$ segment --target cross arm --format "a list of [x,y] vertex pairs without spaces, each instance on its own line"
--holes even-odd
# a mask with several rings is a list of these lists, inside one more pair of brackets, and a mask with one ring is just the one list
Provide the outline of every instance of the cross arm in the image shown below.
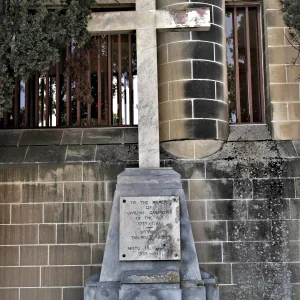
[[189,9],[168,11],[169,10],[156,10],[136,11],[118,12],[96,13],[92,13],[92,20],[89,22],[88,29],[92,34],[96,34],[122,32],[131,32],[140,29],[151,29],[155,28],[159,30],[180,30],[187,29],[185,30],[208,31],[210,28],[211,21],[210,14],[210,8],[193,8]]
[[88,31],[92,34],[98,34],[113,33],[118,32],[116,33],[125,32],[123,33],[135,31],[137,28],[137,16],[136,11],[127,11],[123,12],[122,11],[118,12],[96,13],[92,13],[92,18],[88,25]]
[[210,8],[206,7],[207,8],[190,8],[182,10],[156,10],[156,28],[160,30],[175,30],[181,31],[184,29],[191,31],[207,31],[210,29],[211,25]]

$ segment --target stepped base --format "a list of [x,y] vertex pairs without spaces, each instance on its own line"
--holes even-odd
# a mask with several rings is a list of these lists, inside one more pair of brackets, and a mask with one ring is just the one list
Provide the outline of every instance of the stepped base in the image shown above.
[[214,278],[209,273],[202,271],[201,273],[207,277],[203,278],[204,284],[196,284],[192,282],[182,282],[179,284],[154,284],[150,285],[142,284],[134,284],[130,285],[126,284],[122,284],[119,282],[99,282],[100,272],[96,274],[87,280],[85,290],[84,299],[87,300],[219,300],[219,291]]
[[[94,276],[86,282],[85,293],[85,300],[218,300],[218,288],[214,277],[208,273],[200,271],[185,198],[180,175],[170,168],[156,168],[152,169],[127,169],[119,175],[117,183],[104,255],[101,272]],[[156,197],[179,197],[181,255],[180,260],[147,260],[141,261],[120,259],[119,253],[120,233],[120,197]]]

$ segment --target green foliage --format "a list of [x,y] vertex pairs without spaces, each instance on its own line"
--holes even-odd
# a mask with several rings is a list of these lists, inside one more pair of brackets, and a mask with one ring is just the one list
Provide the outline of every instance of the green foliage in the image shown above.
[[[290,28],[290,42],[299,52],[300,50],[299,46],[300,44],[300,1],[298,0],[279,0],[283,14],[283,18],[286,25],[286,26]],[[299,58],[299,54],[298,56],[295,60],[295,64]]]
[[11,5],[5,13],[3,22],[0,26],[0,118],[4,111],[10,109],[13,95],[15,79],[26,80],[33,74],[37,72],[44,73],[53,65],[59,61],[59,55],[60,49],[64,48],[67,43],[76,43],[78,49],[84,47],[90,37],[87,27],[91,15],[90,6],[94,0],[60,0],[61,5],[59,9],[51,9],[45,6],[42,0],[22,0],[18,1],[12,1]]

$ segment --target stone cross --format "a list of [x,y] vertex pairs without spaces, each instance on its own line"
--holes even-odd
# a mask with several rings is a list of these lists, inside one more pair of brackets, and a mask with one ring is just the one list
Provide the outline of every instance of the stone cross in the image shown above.
[[140,168],[153,168],[160,167],[159,142],[159,126],[158,103],[158,79],[157,56],[157,30],[198,30],[206,31],[210,29],[210,8],[196,8],[168,11],[170,10],[156,10],[156,0],[136,0],[136,11],[98,13],[94,13],[88,27],[89,31],[93,34],[120,33],[136,31],[137,38],[137,63],[138,85],[137,89],[138,97],[138,121],[139,163]]

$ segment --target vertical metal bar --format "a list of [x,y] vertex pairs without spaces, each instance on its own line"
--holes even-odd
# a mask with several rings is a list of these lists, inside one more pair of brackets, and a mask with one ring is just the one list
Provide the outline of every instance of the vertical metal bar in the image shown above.
[[42,77],[41,86],[41,127],[44,127],[44,98],[45,86],[44,77]]
[[[67,71],[66,80],[66,125],[69,126],[70,126],[70,105],[71,91],[70,80],[70,76],[69,71]],[[66,49],[66,57],[68,61],[70,57],[70,46],[71,45],[67,44]]]
[[[88,82],[90,89],[91,87],[91,76],[90,59],[90,51],[88,48],[87,52],[88,66],[87,77],[88,75]],[[91,105],[90,101],[87,105],[87,110],[88,116],[87,125],[90,126],[91,126]]]
[[49,72],[47,72],[46,77],[46,114],[45,119],[46,117],[46,127],[49,127],[49,120],[50,104],[50,98],[49,91],[50,93],[49,78]]
[[8,112],[4,112],[3,114],[4,124],[4,128],[7,128],[8,126],[9,120],[9,116]]
[[16,120],[17,118],[18,113],[17,106],[17,102],[16,91],[17,87],[17,83],[15,80],[15,87],[14,91],[13,106],[13,128],[17,128]]
[[252,89],[251,67],[251,62],[250,43],[250,38],[249,19],[249,10],[247,5],[246,7],[245,15],[246,35],[246,42],[247,66],[247,71],[248,91],[248,100],[250,119],[250,123],[253,123],[253,116]]
[[20,109],[20,84],[19,80],[16,80],[15,82],[14,99],[14,128],[18,128],[19,127]]
[[257,16],[258,32],[257,37],[258,35],[258,41],[257,41],[259,56],[259,67],[258,65],[260,80],[260,107],[261,121],[264,122],[265,122],[265,114],[264,110],[265,108],[264,97],[263,86],[264,86],[262,70],[263,66],[262,51],[262,46],[261,48],[262,43],[262,39],[261,22],[260,14],[261,14],[260,10],[260,6],[257,6]]
[[39,75],[37,72],[35,75],[35,127],[38,127],[39,125]]
[[108,35],[107,45],[108,51],[108,125],[112,125],[112,42],[111,35]]
[[52,90],[53,84],[53,76],[50,75],[49,81],[50,80],[49,92],[50,96],[49,105],[49,121],[50,125],[48,126],[52,127],[52,119],[53,103],[53,88]]
[[27,128],[29,127],[29,82],[28,80],[25,84],[25,125],[24,123],[26,129]]
[[121,39],[121,34],[118,34],[118,113],[119,125],[121,125],[123,124],[122,119],[122,58]]
[[[79,128],[81,124],[81,104],[80,99],[76,99],[76,124]],[[82,50],[77,50],[80,51],[84,51]]]
[[134,116],[133,99],[133,76],[132,67],[133,69],[132,60],[132,35],[130,32],[129,37],[129,41],[128,45],[129,49],[128,50],[129,56],[128,60],[129,58],[129,101],[130,119],[130,125],[133,125]]
[[34,79],[33,77],[29,79],[29,86],[30,90],[29,95],[29,110],[30,108],[29,117],[29,127],[32,128],[34,127],[35,123],[34,124],[35,108],[35,90],[34,83],[35,85]]
[[98,61],[97,68],[98,86],[98,126],[101,126],[102,108],[101,104],[102,104],[102,95],[101,72],[101,51],[102,45],[101,40],[101,36],[98,36],[97,39],[98,57],[97,56]]
[[60,125],[60,67],[60,63],[59,61],[56,65],[56,127],[59,127]]
[[76,104],[76,111],[77,109],[76,116],[76,121],[78,128],[81,124],[81,104],[80,99],[77,99]]
[[236,101],[237,113],[238,123],[241,123],[241,113],[240,96],[240,92],[239,87],[240,89],[239,70],[238,50],[238,40],[237,21],[237,9],[235,6],[234,9],[233,25],[234,31],[234,47],[235,67],[236,91]]

